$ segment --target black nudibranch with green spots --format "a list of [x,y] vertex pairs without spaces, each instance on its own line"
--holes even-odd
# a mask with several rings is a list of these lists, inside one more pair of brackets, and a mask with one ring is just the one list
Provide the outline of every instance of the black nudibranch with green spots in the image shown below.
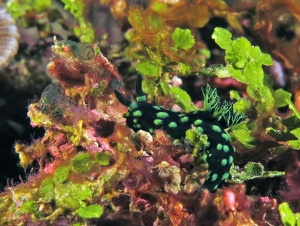
[[223,130],[244,120],[246,116],[234,112],[233,107],[233,103],[226,101],[221,102],[216,90],[217,89],[211,89],[209,85],[204,89],[202,89],[204,97],[204,109],[187,113],[184,113],[172,110],[167,110],[161,107],[146,102],[146,97],[142,90],[142,79],[141,75],[137,75],[136,85],[137,103],[127,99],[118,91],[114,90],[116,97],[122,104],[128,107],[128,112],[123,116],[127,119],[126,122],[127,126],[131,128],[136,132],[139,130],[147,131],[153,134],[156,129],[162,129],[174,139],[180,139],[184,138],[188,129],[191,129],[192,125],[201,133],[207,135],[208,141],[207,150],[205,150],[204,155],[209,165],[209,172],[204,183],[199,191],[201,191],[206,188],[210,191],[215,190],[221,182],[229,177],[229,171],[233,161],[233,155],[236,149],[230,144],[229,135]]

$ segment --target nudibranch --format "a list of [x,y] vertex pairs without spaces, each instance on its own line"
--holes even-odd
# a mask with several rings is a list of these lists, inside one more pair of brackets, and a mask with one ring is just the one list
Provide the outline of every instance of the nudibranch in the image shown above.
[[126,119],[126,125],[135,131],[142,130],[149,132],[153,134],[156,129],[162,129],[173,139],[185,139],[186,131],[193,126],[196,130],[202,134],[206,134],[208,138],[208,142],[206,150],[204,150],[204,157],[208,164],[208,173],[205,181],[199,191],[206,189],[213,191],[219,186],[221,182],[229,177],[229,171],[233,161],[233,157],[235,149],[230,142],[229,135],[223,130],[244,120],[245,116],[234,111],[232,102],[225,101],[221,102],[216,90],[208,86],[202,90],[204,97],[204,109],[186,113],[179,112],[174,110],[167,110],[160,106],[150,104],[146,102],[146,97],[142,90],[142,76],[138,74],[136,82],[136,103],[125,98],[118,90],[114,90],[116,97],[120,103],[128,107],[128,111],[123,115]]

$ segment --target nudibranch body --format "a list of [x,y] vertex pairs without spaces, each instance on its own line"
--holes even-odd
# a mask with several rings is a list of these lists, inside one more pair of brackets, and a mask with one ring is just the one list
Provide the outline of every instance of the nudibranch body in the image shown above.
[[204,96],[204,109],[187,113],[184,113],[172,110],[167,110],[160,106],[153,105],[146,102],[146,97],[142,90],[142,79],[141,75],[138,75],[136,82],[137,103],[134,102],[123,97],[119,91],[115,90],[115,94],[120,103],[128,107],[128,111],[124,116],[126,119],[126,124],[136,132],[139,130],[149,131],[152,135],[156,129],[162,129],[173,139],[181,139],[185,138],[187,129],[191,129],[192,125],[202,134],[206,134],[208,138],[207,150],[204,151],[204,156],[209,165],[209,171],[205,181],[199,191],[206,189],[212,191],[216,189],[222,181],[229,177],[229,171],[233,161],[233,157],[235,149],[230,142],[229,135],[223,130],[244,120],[245,116],[237,113],[233,111],[233,103],[225,101],[221,102],[219,97],[215,89],[211,89],[208,85],[206,89],[202,89]]

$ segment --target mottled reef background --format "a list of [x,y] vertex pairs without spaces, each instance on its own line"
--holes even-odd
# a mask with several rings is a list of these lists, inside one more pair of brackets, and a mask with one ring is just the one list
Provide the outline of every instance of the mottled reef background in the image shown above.
[[[300,4],[298,0],[77,0],[21,0],[0,0],[0,224],[11,225],[129,225],[197,226],[216,225],[232,226],[237,225],[300,225],[300,66]],[[142,131],[135,133],[126,126],[123,115],[127,110],[115,97],[112,89],[118,89],[124,97],[134,100],[136,95],[134,86],[137,73],[143,74],[143,90],[147,95],[147,101],[167,109],[190,112],[203,107],[203,95],[201,88],[208,84],[217,90],[221,98],[234,102],[236,111],[247,116],[246,120],[227,130],[232,145],[236,148],[231,175],[215,192],[198,192],[206,177],[207,167],[203,154],[208,138],[192,127],[188,130],[184,139],[174,141],[162,130],[156,130],[153,136]]]

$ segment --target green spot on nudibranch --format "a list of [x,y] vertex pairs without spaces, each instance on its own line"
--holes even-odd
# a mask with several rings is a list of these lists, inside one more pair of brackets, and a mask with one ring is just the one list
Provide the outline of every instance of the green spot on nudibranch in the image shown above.
[[211,181],[215,181],[218,177],[218,175],[217,174],[213,174],[211,180]]
[[152,128],[150,128],[149,131],[150,133],[154,133],[154,129]]
[[196,126],[202,124],[203,121],[201,119],[197,119],[196,122],[195,120],[193,124]]
[[138,119],[133,119],[133,122],[136,123],[138,122]]
[[225,159],[224,158],[221,162],[221,165],[224,166],[227,164],[227,160]]
[[216,190],[218,186],[219,185],[216,185],[213,190]]
[[207,156],[208,158],[207,154],[203,154],[203,157],[204,161],[207,161]]
[[231,155],[229,158],[229,164],[232,164],[233,160],[233,157]]
[[229,174],[230,173],[224,173],[222,177],[222,180],[224,180],[228,178]]
[[202,127],[197,127],[196,130],[201,133],[203,134],[204,131]]
[[155,125],[161,125],[163,121],[160,119],[155,119],[154,122]]
[[171,122],[168,124],[169,128],[173,128],[177,127],[177,124],[175,122]]
[[216,149],[220,151],[221,149],[222,151],[223,145],[219,143],[216,148],[218,148]]
[[212,128],[215,132],[221,132],[221,130],[219,126],[215,125],[213,125]]
[[227,142],[229,139],[229,135],[225,133],[222,133],[222,138],[226,140]]
[[233,146],[232,145],[234,152],[236,152],[236,148]]
[[133,110],[139,106],[134,102],[132,102],[128,108],[129,110]]
[[165,118],[169,116],[169,114],[165,112],[158,112],[157,114],[156,112],[156,117],[159,118]]
[[207,175],[207,178],[210,177],[211,173],[211,171],[209,171]]
[[153,109],[158,110],[162,109],[158,106],[153,106],[152,105]]
[[181,117],[185,117],[185,114],[180,114],[177,116]]
[[130,115],[129,111],[128,113],[127,111],[124,115],[124,117],[129,117]]
[[224,152],[228,152],[229,151],[229,147],[226,145],[224,145],[223,148]]
[[137,96],[136,98],[137,102],[146,102],[146,96],[144,95],[142,96]]
[[133,112],[133,116],[138,117],[142,116],[142,112],[139,110]]
[[190,119],[186,116],[182,118],[180,118],[180,122],[184,123],[188,121]]

